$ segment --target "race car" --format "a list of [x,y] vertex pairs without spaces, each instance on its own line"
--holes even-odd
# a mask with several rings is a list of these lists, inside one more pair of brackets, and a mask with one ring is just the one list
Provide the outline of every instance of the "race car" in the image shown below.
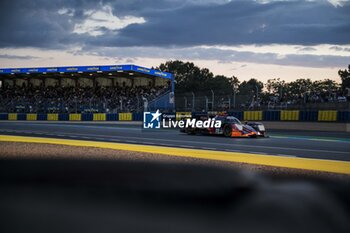
[[[199,128],[195,127],[190,127],[179,130],[184,133],[191,134],[195,134],[199,133],[202,134],[219,135],[223,135],[226,137],[264,137],[266,132],[263,124],[259,122],[247,122],[244,124],[239,121],[236,117],[224,115],[217,115],[212,119],[216,121],[221,121],[221,127],[219,128],[210,127],[208,128],[203,127]],[[208,119],[208,116],[197,116],[196,119],[200,120],[204,120]]]

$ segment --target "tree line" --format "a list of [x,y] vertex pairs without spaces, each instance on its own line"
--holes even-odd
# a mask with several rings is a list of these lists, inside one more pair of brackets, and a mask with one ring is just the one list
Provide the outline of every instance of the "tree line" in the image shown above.
[[173,73],[175,75],[176,85],[175,91],[178,93],[195,92],[207,92],[212,90],[219,95],[229,95],[235,93],[241,95],[255,95],[258,93],[260,98],[271,96],[276,96],[280,98],[289,98],[308,93],[313,93],[326,94],[337,93],[338,96],[347,93],[347,88],[350,88],[350,64],[346,70],[339,70],[338,74],[341,79],[341,83],[338,83],[333,80],[327,79],[313,81],[309,79],[303,79],[301,78],[291,82],[287,82],[279,78],[270,79],[265,83],[253,78],[247,81],[240,82],[238,78],[235,76],[228,77],[223,75],[215,75],[206,68],[200,68],[193,63],[176,60],[177,61],[167,61],[166,63],[162,63],[157,69],[164,71]]

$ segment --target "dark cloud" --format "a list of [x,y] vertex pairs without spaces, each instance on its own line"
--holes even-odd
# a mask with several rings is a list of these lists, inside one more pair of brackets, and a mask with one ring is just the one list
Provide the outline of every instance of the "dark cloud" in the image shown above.
[[[343,7],[335,7],[325,1],[315,1],[311,2],[299,1],[280,1],[261,4],[255,1],[233,1],[222,4],[215,4],[211,1],[202,1],[194,5],[195,1],[163,0],[146,1],[142,0],[101,0],[100,2],[92,0],[60,0],[56,1],[36,0],[1,0],[0,5],[0,26],[2,31],[0,35],[0,47],[29,47],[61,49],[77,45],[112,47],[145,46],[155,46],[166,47],[173,46],[218,45],[257,44],[290,44],[311,45],[324,43],[331,44],[350,44],[350,5],[347,1]],[[119,31],[113,31],[100,27],[105,34],[101,36],[94,37],[87,34],[73,34],[74,25],[82,22],[86,19],[85,10],[96,10],[107,4],[112,7],[114,16],[122,17],[130,15],[145,18],[146,24],[132,24]],[[58,14],[58,10],[64,8],[69,9],[71,16]]]
[[247,64],[243,64],[243,65],[238,66],[240,67],[235,67],[230,70],[237,70],[242,69],[248,67],[248,65]]
[[250,63],[269,64],[293,66],[312,67],[317,68],[347,66],[349,62],[350,56],[319,55],[299,54],[290,54],[282,56],[276,53],[259,53],[231,50],[226,50],[215,48],[185,47],[187,48],[169,48],[147,47],[140,47],[102,48],[96,47],[91,49],[90,55],[95,55],[100,56],[111,57],[115,56],[122,57],[156,58],[165,59],[194,60],[202,60],[202,59],[218,61],[220,63],[228,63],[239,62]]
[[349,48],[345,47],[345,48],[338,46],[333,46],[328,49],[330,49],[336,51],[341,51],[350,52],[350,46]]
[[328,49],[330,49],[336,51],[343,51],[343,48],[338,46],[333,46]]
[[316,51],[316,49],[311,47],[310,47],[302,47],[297,49],[299,50],[297,51],[304,52]]
[[62,47],[61,41],[66,39],[72,26],[68,23],[67,19],[63,19],[53,12],[57,11],[53,4],[49,4],[44,1],[21,1],[11,0],[13,1],[3,0],[0,4],[0,25],[1,29],[0,40],[0,47],[23,47],[54,48]]
[[222,5],[205,5],[199,6],[190,5],[171,11],[163,11],[155,12],[151,10],[147,10],[142,13],[148,23],[131,25],[119,32],[117,36],[112,33],[108,34],[100,40],[89,40],[89,43],[96,45],[121,46],[168,46],[175,45],[179,46],[210,45],[220,44],[224,45],[247,44],[269,44],[273,43],[282,44],[293,44],[310,45],[326,43],[333,44],[350,44],[350,4],[337,8],[326,2],[320,1],[310,2],[297,1],[289,2],[274,2],[265,4],[249,1],[233,1]]

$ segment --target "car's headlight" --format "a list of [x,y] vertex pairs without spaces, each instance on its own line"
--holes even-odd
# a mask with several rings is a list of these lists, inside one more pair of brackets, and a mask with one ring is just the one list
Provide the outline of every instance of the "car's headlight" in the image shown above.
[[258,125],[259,132],[260,131],[265,131],[265,129],[264,125]]

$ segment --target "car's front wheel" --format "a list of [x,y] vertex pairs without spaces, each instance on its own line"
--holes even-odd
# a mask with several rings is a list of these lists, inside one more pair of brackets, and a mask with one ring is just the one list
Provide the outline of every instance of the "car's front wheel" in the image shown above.
[[225,137],[231,137],[232,133],[232,126],[230,125],[225,125],[223,129],[223,133]]

